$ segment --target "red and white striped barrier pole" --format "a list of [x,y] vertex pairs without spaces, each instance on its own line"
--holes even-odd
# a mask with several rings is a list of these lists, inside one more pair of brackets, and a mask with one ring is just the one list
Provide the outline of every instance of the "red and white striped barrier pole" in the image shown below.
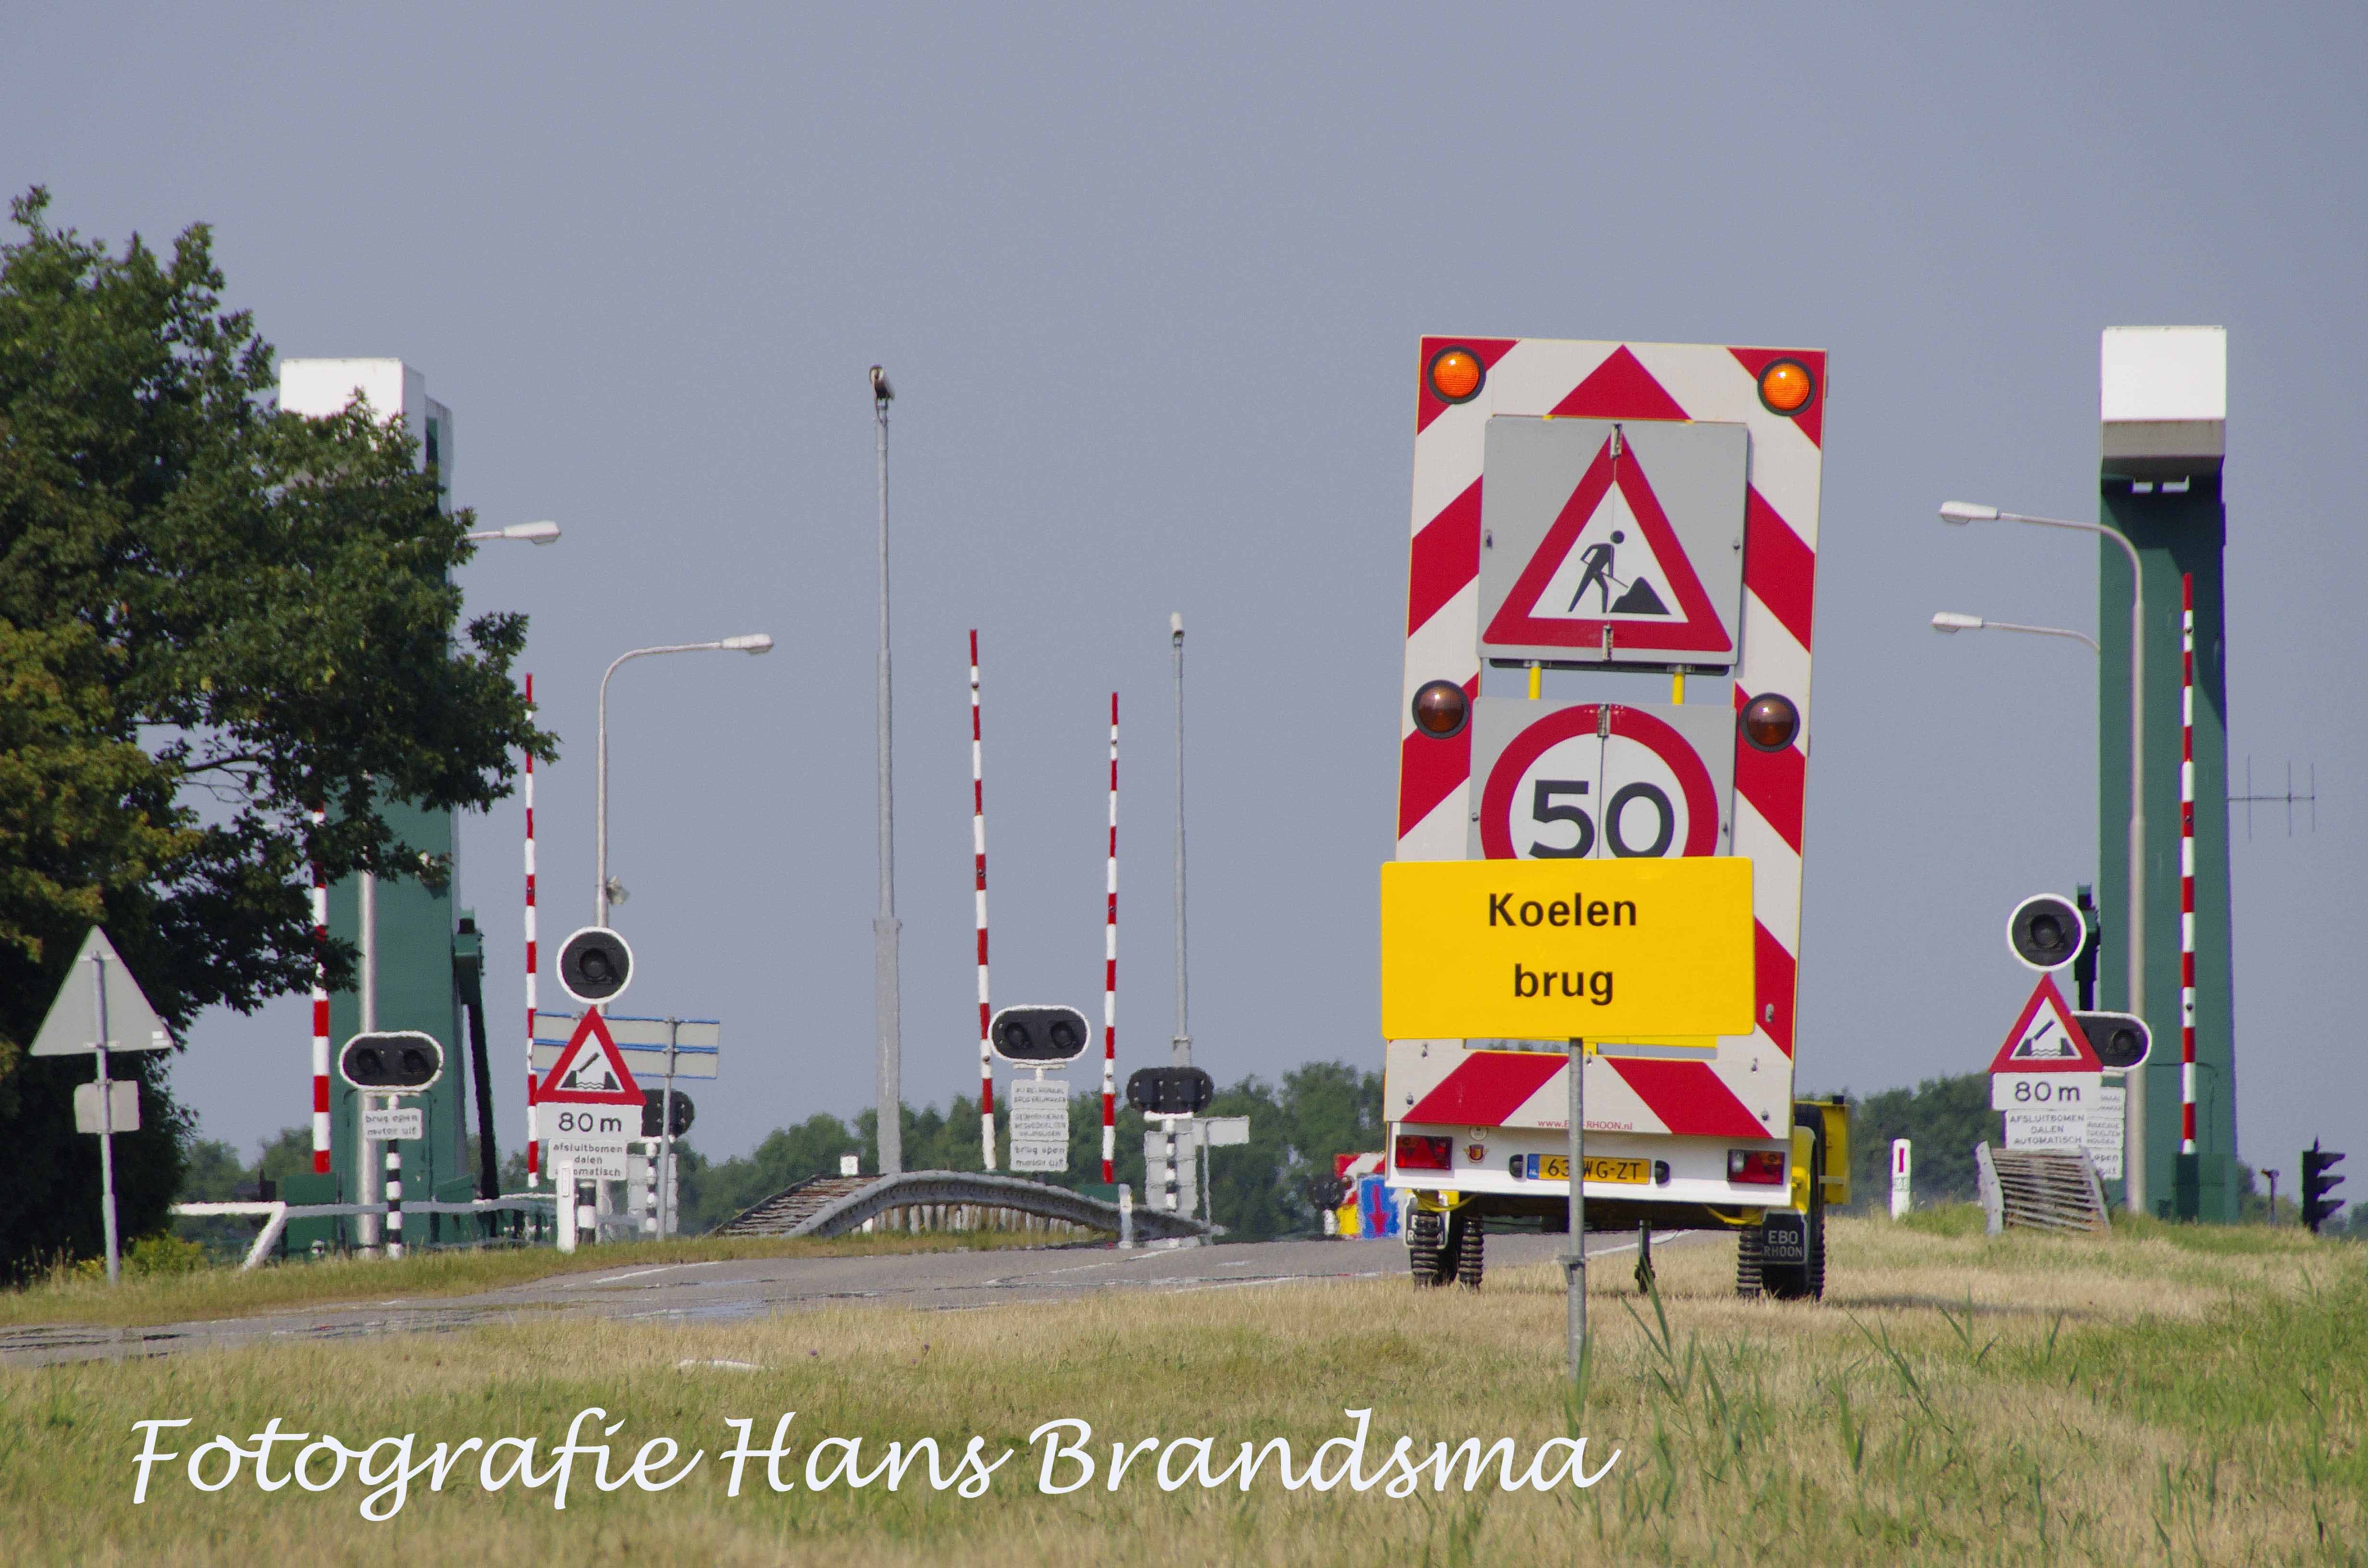
[[1106,1185],[1114,1183],[1115,1021],[1116,925],[1118,905],[1118,866],[1116,849],[1118,813],[1118,694],[1113,692],[1110,702],[1108,845],[1106,869],[1105,988],[1103,1013],[1104,1058],[1102,1079],[1101,1180]]
[[2180,979],[2182,1155],[2196,1153],[2195,1044],[2194,761],[2192,749],[2193,641],[2192,575],[2182,574],[2182,686],[2180,798]]
[[[312,866],[311,909],[316,956],[312,991],[313,1145],[313,1172],[324,1175],[331,1170],[330,1005],[325,978],[325,959],[327,940],[327,888],[322,868],[316,860]],[[325,810],[315,810],[311,816],[317,832],[325,823]]]
[[978,634],[974,628],[970,632],[970,674],[973,800],[977,994],[981,1083],[980,1109],[984,1170],[996,1170],[990,1021],[986,858],[985,845]]
[[[522,792],[524,810],[524,904],[523,926],[525,961],[525,1050],[529,1185],[541,1185],[539,1116],[535,1104],[535,1075],[533,1057],[534,1019],[537,1005],[538,949],[536,841],[534,817],[534,761],[530,749],[525,756]],[[524,676],[527,715],[530,724],[534,714],[533,676],[529,672]],[[572,1195],[563,1195],[564,1200],[572,1201]]]

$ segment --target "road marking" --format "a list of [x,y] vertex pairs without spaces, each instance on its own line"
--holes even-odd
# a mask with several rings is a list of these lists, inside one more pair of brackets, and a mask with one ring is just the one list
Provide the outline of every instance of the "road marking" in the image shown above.
[[569,1281],[565,1288],[573,1289],[584,1285],[605,1285],[668,1270],[718,1266],[722,1262],[734,1260],[711,1260],[704,1262],[692,1262],[652,1267],[591,1279]]

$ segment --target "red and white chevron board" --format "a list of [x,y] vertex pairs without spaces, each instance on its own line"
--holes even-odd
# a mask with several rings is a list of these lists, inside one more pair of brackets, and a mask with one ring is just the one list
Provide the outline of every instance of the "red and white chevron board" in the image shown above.
[[[1806,754],[1814,730],[1809,676],[1827,360],[1822,351],[1719,346],[1426,336],[1416,363],[1417,417],[1401,731],[1398,858],[1464,858],[1471,808],[1470,730],[1447,742],[1417,733],[1410,718],[1413,695],[1429,680],[1452,678],[1478,696],[1478,579],[1485,427],[1492,415],[1739,423],[1750,431],[1739,658],[1731,685],[1734,707],[1770,691],[1790,698],[1801,716],[1793,745],[1772,755],[1736,741],[1733,852],[1754,860],[1758,1016],[1751,1038],[1721,1040],[1715,1060],[1598,1058],[1588,1075],[1589,1126],[1623,1122],[1645,1133],[1782,1136],[1790,1126]],[[1481,361],[1486,380],[1470,401],[1450,403],[1429,390],[1425,372],[1436,354],[1460,346]],[[1759,398],[1759,373],[1781,358],[1807,368],[1815,392],[1795,415],[1774,413]],[[1472,1070],[1499,1074],[1498,1055],[1489,1051]],[[1561,1095],[1558,1084],[1539,1084],[1535,1094]],[[1392,1119],[1416,1119],[1394,1103]]]

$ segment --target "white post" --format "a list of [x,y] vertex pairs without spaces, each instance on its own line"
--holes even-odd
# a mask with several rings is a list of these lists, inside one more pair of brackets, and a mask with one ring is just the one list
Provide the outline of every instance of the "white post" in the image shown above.
[[1904,1138],[1893,1140],[1892,1147],[1892,1181],[1890,1203],[1891,1217],[1896,1221],[1904,1217],[1912,1207],[1911,1187],[1911,1141]]
[[1136,1244],[1134,1235],[1134,1206],[1130,1185],[1121,1185],[1119,1189],[1120,1231],[1119,1249],[1133,1250]]
[[555,1245],[562,1254],[574,1254],[577,1245],[577,1195],[573,1158],[562,1157],[555,1162],[554,1196]]
[[120,1284],[120,1248],[111,1150],[112,1120],[108,1051],[108,1025],[105,983],[105,953],[93,951],[94,963],[97,1086],[99,1102],[103,1230],[107,1277],[110,1285]]

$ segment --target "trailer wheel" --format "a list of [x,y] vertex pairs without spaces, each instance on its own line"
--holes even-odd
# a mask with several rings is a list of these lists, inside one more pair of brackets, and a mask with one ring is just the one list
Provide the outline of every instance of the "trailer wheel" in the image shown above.
[[1412,1282],[1417,1289],[1435,1288],[1445,1283],[1446,1275],[1443,1240],[1444,1216],[1417,1208],[1409,1213],[1406,1221],[1409,1267]]
[[1825,1210],[1822,1181],[1812,1181],[1806,1218],[1805,1256],[1802,1263],[1764,1268],[1767,1293],[1779,1299],[1816,1301],[1822,1298],[1826,1268]]
[[1448,1260],[1456,1283],[1475,1291],[1481,1288],[1485,1268],[1485,1227],[1482,1216],[1459,1212],[1452,1221]]

